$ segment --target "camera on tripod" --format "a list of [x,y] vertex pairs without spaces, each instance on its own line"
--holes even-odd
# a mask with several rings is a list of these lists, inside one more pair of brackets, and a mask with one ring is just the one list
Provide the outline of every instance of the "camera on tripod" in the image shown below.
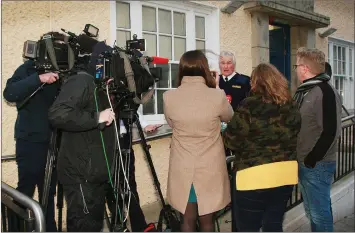
[[[107,49],[99,54],[95,62],[95,80],[99,88],[108,88],[110,93],[118,94],[119,93],[132,97],[134,103],[138,105],[146,102],[149,99],[143,97],[144,94],[151,91],[154,86],[154,83],[160,80],[162,76],[162,67],[153,67],[153,64],[167,64],[170,59],[164,58],[143,56],[142,52],[145,50],[146,43],[144,39],[137,39],[137,35],[133,35],[133,40],[126,40],[126,49],[115,46],[112,48]],[[107,80],[112,80],[108,85]]]
[[74,66],[78,59],[79,54],[90,54],[93,47],[99,42],[93,38],[98,36],[99,29],[90,24],[86,24],[83,31],[84,33],[77,36],[76,34],[62,29],[61,30],[70,36],[67,36],[58,32],[49,32],[44,35],[37,41],[28,40],[24,42],[22,57],[26,59],[34,60],[36,69],[40,72],[52,71],[61,72],[66,72],[71,70]]

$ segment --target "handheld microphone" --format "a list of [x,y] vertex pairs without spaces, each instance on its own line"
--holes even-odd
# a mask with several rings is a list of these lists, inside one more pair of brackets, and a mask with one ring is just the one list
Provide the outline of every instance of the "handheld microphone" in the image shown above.
[[228,102],[231,103],[232,101],[232,96],[230,95],[226,95]]
[[153,64],[168,64],[169,60],[168,58],[161,57],[155,56],[151,56],[153,57],[146,57],[147,61]]

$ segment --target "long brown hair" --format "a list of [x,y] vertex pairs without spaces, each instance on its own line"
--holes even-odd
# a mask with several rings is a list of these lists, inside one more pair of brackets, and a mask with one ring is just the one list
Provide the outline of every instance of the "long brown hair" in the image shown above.
[[256,94],[262,95],[262,100],[266,103],[284,104],[291,100],[291,95],[288,87],[288,83],[286,79],[279,71],[274,65],[270,64],[262,63],[257,66],[253,71],[251,77],[251,91]]
[[178,74],[178,85],[179,87],[184,76],[201,76],[205,79],[207,87],[215,88],[216,84],[215,80],[212,76],[210,71],[207,59],[203,52],[199,50],[194,50],[186,52],[185,52],[180,59],[179,69]]

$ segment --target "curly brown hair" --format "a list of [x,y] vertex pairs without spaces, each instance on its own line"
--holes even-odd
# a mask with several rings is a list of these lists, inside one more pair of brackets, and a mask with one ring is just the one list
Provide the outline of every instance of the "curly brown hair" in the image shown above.
[[261,95],[263,102],[268,103],[273,103],[281,105],[286,103],[292,100],[291,94],[288,86],[288,82],[281,72],[273,65],[271,64],[262,63],[257,66],[253,71],[251,75],[251,91],[256,94]]

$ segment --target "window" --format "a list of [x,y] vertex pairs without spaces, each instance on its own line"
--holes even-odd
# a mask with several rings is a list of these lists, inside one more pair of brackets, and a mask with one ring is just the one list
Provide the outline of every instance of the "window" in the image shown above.
[[354,74],[354,43],[345,41],[333,38],[329,38],[328,51],[328,61],[332,67],[333,76],[332,78],[334,86],[338,91],[341,97],[343,105],[348,109],[354,109]]
[[[121,47],[125,47],[125,41],[132,38],[132,34],[137,34],[138,38],[144,38],[146,41],[146,50],[145,55],[150,56],[159,56],[169,58],[169,64],[165,65],[155,65],[162,68],[162,79],[155,84],[155,94],[150,100],[139,109],[143,114],[144,119],[151,123],[165,123],[163,112],[163,101],[162,97],[164,92],[171,89],[177,88],[177,82],[178,66],[180,58],[184,52],[194,49],[209,49],[219,54],[219,24],[218,7],[207,6],[203,3],[187,2],[161,1],[118,1],[112,3],[116,6],[110,8],[114,11],[111,15],[115,16],[115,25],[111,26],[116,29],[116,38],[111,38],[117,41],[117,45]],[[206,32],[206,25],[209,25],[209,30]]]
[[346,77],[346,54],[345,52],[346,48],[342,46],[334,45],[333,46],[333,74],[334,79],[335,87],[338,90],[343,102],[344,98],[344,80]]

